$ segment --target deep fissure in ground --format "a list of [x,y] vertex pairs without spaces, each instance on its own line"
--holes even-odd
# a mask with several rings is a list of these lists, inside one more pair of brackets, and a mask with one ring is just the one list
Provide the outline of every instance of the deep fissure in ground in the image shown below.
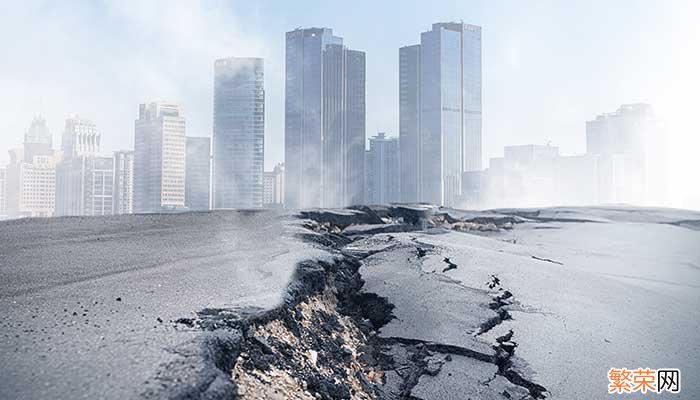
[[[412,391],[423,375],[436,376],[453,356],[467,357],[496,365],[500,375],[525,392],[520,398],[544,398],[547,392],[545,388],[525,378],[513,368],[512,359],[517,345],[512,339],[513,331],[496,339],[495,356],[460,347],[403,338],[384,338],[377,335],[379,329],[391,321],[393,305],[378,295],[361,291],[364,283],[358,271],[363,259],[377,252],[347,252],[342,249],[354,239],[342,234],[343,229],[356,223],[385,224],[388,219],[404,225],[403,231],[423,229],[433,223],[431,214],[399,208],[381,215],[369,208],[363,208],[351,216],[313,212],[302,214],[304,225],[310,232],[303,235],[304,239],[331,251],[336,259],[330,262],[310,261],[301,263],[289,288],[283,305],[271,311],[239,310],[203,310],[196,320],[180,319],[177,323],[203,330],[208,334],[202,344],[206,367],[197,376],[194,383],[169,393],[170,398],[227,398],[260,399],[283,395],[286,399],[417,399]],[[510,317],[507,308],[514,295],[501,288],[499,278],[494,276],[488,286],[498,292],[490,306],[498,315],[484,323],[477,335],[483,334]],[[386,371],[395,371],[402,378],[398,388],[386,387]],[[421,260],[431,250],[424,244],[415,242],[416,257]],[[398,345],[406,355],[399,360],[387,350]],[[441,216],[438,221],[457,225],[459,221]],[[502,398],[513,398],[514,393],[503,390]],[[445,262],[451,270],[458,267],[446,257]],[[500,224],[518,222],[508,219]],[[492,220],[485,222],[498,227]]]

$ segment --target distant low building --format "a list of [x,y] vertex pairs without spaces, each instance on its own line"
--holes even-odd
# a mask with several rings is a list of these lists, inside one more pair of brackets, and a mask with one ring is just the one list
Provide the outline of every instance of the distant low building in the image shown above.
[[488,169],[485,174],[487,180],[486,187],[486,205],[500,207],[522,207],[546,205],[556,201],[555,196],[556,183],[555,178],[555,166],[560,153],[557,147],[546,145],[519,145],[517,146],[505,146],[504,151],[504,157],[492,158]]
[[275,166],[274,171],[264,172],[263,177],[263,206],[267,208],[284,208],[284,164],[279,164]]
[[366,174],[366,200],[367,204],[386,204],[400,201],[400,151],[398,138],[387,138],[384,132],[380,132],[375,136],[369,139],[370,147],[366,152],[366,164],[365,168]]

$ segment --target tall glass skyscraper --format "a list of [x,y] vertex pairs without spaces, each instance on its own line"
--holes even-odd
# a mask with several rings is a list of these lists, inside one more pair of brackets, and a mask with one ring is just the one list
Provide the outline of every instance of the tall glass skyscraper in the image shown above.
[[462,180],[465,172],[482,170],[482,82],[481,27],[459,23],[433,23],[432,30],[421,33],[421,44],[403,47],[399,50],[400,66],[400,129],[402,164],[402,199],[409,202],[422,201],[449,206],[454,205],[462,195]]
[[285,163],[285,206],[289,208],[336,207],[362,203],[364,195],[365,101],[365,52],[350,50],[343,45],[343,39],[333,35],[332,30],[327,28],[310,28],[291,31],[286,34]]
[[263,190],[264,137],[264,104],[265,100],[264,85],[264,63],[262,58],[240,58],[234,57],[214,61],[214,112],[213,137],[213,208],[262,208]]

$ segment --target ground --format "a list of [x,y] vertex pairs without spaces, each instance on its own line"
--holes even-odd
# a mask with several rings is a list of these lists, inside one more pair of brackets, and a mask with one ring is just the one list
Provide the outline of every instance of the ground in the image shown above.
[[33,219],[0,223],[0,327],[0,398],[314,398],[399,399],[606,398],[609,368],[681,368],[682,392],[667,398],[692,399],[700,396],[698,361],[700,357],[700,214],[681,210],[617,207],[528,209],[467,212],[424,206],[395,206],[300,212],[220,212],[109,217]]

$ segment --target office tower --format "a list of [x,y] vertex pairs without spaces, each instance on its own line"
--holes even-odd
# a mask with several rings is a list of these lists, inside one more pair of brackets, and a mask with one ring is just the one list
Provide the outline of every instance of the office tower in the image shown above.
[[114,153],[114,187],[113,191],[114,197],[114,214],[128,214],[133,213],[133,179],[134,157],[134,151],[122,150]]
[[433,23],[432,30],[422,33],[420,45],[402,47],[399,52],[400,58],[400,131],[402,158],[402,182],[405,201],[422,201],[449,206],[454,205],[462,196],[462,182],[464,172],[480,171],[482,167],[482,70],[481,27],[460,23]]
[[64,160],[78,157],[95,155],[99,153],[100,147],[101,136],[93,122],[89,120],[80,118],[76,117],[66,119],[65,129],[62,138],[61,151],[62,149],[62,157]]
[[65,129],[61,139],[62,159],[56,169],[56,215],[109,215],[113,213],[113,196],[114,162],[112,158],[99,156],[101,137],[93,121],[77,117],[66,118]]
[[285,123],[285,204],[286,208],[337,207],[363,203],[364,191],[365,94],[365,53],[348,49],[343,43],[343,39],[333,35],[332,30],[327,28],[297,29],[286,34]]
[[366,183],[367,187],[366,200],[367,204],[386,204],[400,201],[400,175],[399,170],[400,166],[399,143],[399,138],[387,138],[384,132],[380,132],[377,136],[370,138],[370,147],[366,154]]
[[418,202],[420,197],[420,179],[420,153],[419,149],[420,115],[420,56],[421,45],[413,45],[399,48],[399,134],[401,145],[401,175],[400,182],[401,202]]
[[7,170],[6,167],[0,167],[0,220],[5,219],[7,215],[6,202],[6,174]]
[[207,137],[186,137],[186,161],[185,184],[185,205],[190,210],[209,210],[210,206],[211,150],[211,139]]
[[214,112],[213,135],[213,208],[262,208],[265,116],[264,109],[264,66],[262,58],[234,58],[216,60],[214,64]]
[[666,126],[664,122],[655,117],[651,105],[640,103],[623,105],[615,112],[600,115],[586,123],[586,135],[587,155],[598,157],[599,185],[600,203],[664,204],[667,200],[668,163],[668,146]]
[[5,200],[7,214],[12,217],[46,217],[54,215],[55,207],[56,157],[52,147],[52,137],[48,129],[45,119],[40,116],[34,118],[24,137],[23,149],[14,149],[9,151],[10,161],[6,169]]
[[141,104],[139,110],[139,116],[135,123],[134,168],[134,211],[139,213],[146,212],[157,212],[184,209],[185,205],[185,120],[183,111],[179,105],[166,102],[153,102],[146,104]]
[[263,181],[263,206],[269,208],[284,208],[284,164],[277,164],[273,171],[269,171],[264,172]]
[[38,116],[33,119],[29,129],[25,132],[23,146],[23,158],[24,162],[31,163],[33,162],[35,156],[43,156],[54,157],[54,152],[52,146],[52,136],[48,129],[46,121],[42,116]]

